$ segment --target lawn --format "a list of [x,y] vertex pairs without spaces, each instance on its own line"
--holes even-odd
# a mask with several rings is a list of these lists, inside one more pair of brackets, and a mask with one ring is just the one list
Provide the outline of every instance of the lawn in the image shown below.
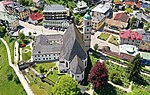
[[[142,74],[140,79],[138,79],[138,82],[134,82],[133,86],[131,87],[133,87],[132,92],[128,93],[126,93],[122,91],[117,88],[110,86],[112,85],[107,85],[104,89],[97,91],[95,90],[93,94],[94,95],[150,95],[150,78],[144,75],[143,76]],[[126,88],[128,88],[129,84],[129,80],[127,79],[128,73],[125,71],[128,69],[119,66],[115,64],[113,64],[110,62],[105,62],[105,64],[108,69],[108,71],[109,75],[114,72],[116,72],[120,74],[120,79],[121,79],[123,83],[123,85],[120,85]],[[99,58],[96,58],[91,55],[90,56],[93,66],[95,63]],[[109,79],[110,81],[110,76]]]
[[111,34],[106,33],[102,33],[97,37],[100,39],[106,41],[110,35]]
[[4,38],[4,39],[7,43],[10,49],[11,57],[13,63],[14,61],[14,46],[16,39],[14,39],[7,35],[7,32],[3,38]]
[[[9,66],[7,56],[7,52],[5,47],[3,43],[0,41],[0,95],[26,95],[26,91],[25,93],[24,89],[20,83],[18,84],[13,80],[18,77],[16,75],[15,73],[11,67]],[[9,74],[13,75],[12,80],[8,80],[8,76],[6,75],[11,75]]]
[[114,45],[118,45],[119,44],[118,41],[118,37],[113,35],[112,36],[108,42],[114,44]]
[[53,73],[49,73],[47,77],[49,79],[55,83],[58,81],[59,77],[60,77],[65,74],[60,74],[59,75],[58,70],[54,70]]
[[22,60],[25,61],[29,61],[27,60],[31,59],[32,52],[30,51],[26,52],[28,53],[23,53],[22,51]]
[[40,67],[43,67],[45,72],[43,73],[47,73],[48,70],[56,65],[55,63],[51,62],[45,62],[43,63],[38,63],[33,66],[33,67],[36,71],[40,72]]
[[53,87],[50,85],[46,83],[41,81],[41,79],[37,77],[34,73],[29,71],[28,75],[27,73],[26,75],[30,82],[30,84],[31,88],[35,95],[51,95]]

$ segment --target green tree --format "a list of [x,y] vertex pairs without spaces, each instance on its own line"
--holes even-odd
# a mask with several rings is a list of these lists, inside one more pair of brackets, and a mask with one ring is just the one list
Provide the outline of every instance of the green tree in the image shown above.
[[94,50],[97,51],[98,47],[98,44],[95,44],[94,46]]
[[150,29],[150,22],[146,23],[146,24],[144,28],[146,31]]
[[39,67],[40,73],[44,73],[45,70],[44,69],[42,66]]
[[3,37],[5,35],[6,31],[6,29],[2,26],[0,26],[0,37]]
[[24,33],[20,33],[18,37],[22,40],[26,39],[25,38],[25,37]]
[[58,83],[55,84],[53,90],[53,95],[80,95],[80,89],[78,85],[78,82],[71,77],[67,75],[63,75],[65,76],[62,76],[58,82]]
[[142,68],[141,62],[142,60],[142,56],[141,58],[140,54],[137,54],[130,63],[129,67],[128,65],[129,75],[129,80],[131,81],[135,81],[140,77],[140,73]]
[[127,8],[126,7],[125,12],[129,13],[133,13],[133,9],[131,8]]
[[16,76],[14,79],[14,80],[16,83],[17,84],[21,83],[20,82],[19,78]]

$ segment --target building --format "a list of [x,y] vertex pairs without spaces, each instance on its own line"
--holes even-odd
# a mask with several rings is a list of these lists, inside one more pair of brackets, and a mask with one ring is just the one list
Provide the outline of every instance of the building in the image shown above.
[[74,8],[73,13],[82,13],[86,12],[87,8],[88,7],[86,2],[82,0],[83,1],[78,1],[76,5],[76,8]]
[[111,19],[112,15],[111,13],[112,13],[111,3],[106,3],[104,4],[100,4],[96,6],[96,7],[92,9],[92,28],[96,30],[97,30],[103,26],[104,24],[105,19],[110,17]]
[[36,37],[33,48],[32,55],[33,61],[38,61],[36,62],[45,61],[54,61],[59,59],[61,48],[62,50],[63,41],[62,43],[63,39],[63,36],[58,34],[54,34],[56,35],[40,35]]
[[142,41],[150,43],[150,33],[142,33]]
[[45,7],[43,11],[44,18],[43,22],[43,26],[46,27],[54,27],[67,28],[69,26],[70,22],[70,13],[68,8],[66,8],[62,5],[54,4],[56,5],[50,5]]
[[128,30],[126,31],[121,31],[120,34],[120,42],[121,40],[120,44],[122,45],[123,44],[127,44],[132,45],[139,46],[139,45],[142,41],[142,34],[139,33],[134,31]]
[[28,8],[22,7],[24,6],[17,4],[19,3],[13,2],[15,3],[10,3],[6,5],[5,6],[6,9],[10,14],[18,16],[20,20],[27,20],[30,14],[30,9]]
[[84,23],[83,27],[83,31],[84,35],[83,33],[85,47],[87,51],[90,49],[91,39],[92,23],[92,21],[91,23],[92,18],[89,12],[85,14],[83,23]]
[[29,21],[27,22],[30,22],[34,24],[36,24],[43,20],[43,14],[36,12],[38,13],[34,13],[30,15],[29,16]]
[[119,14],[115,14],[113,18],[114,19],[106,19],[105,23],[109,26],[108,27],[116,30],[125,29],[128,27],[128,22],[130,18],[130,16],[129,16],[125,13],[117,13]]
[[19,20],[16,16],[12,15],[7,14],[9,13],[4,12],[0,12],[0,19],[3,24],[6,28],[10,30],[14,30],[18,28],[17,27],[19,26]]

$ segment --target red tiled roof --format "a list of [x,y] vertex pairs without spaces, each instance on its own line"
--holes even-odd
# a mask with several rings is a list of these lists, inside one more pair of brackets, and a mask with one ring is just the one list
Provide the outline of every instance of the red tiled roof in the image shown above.
[[29,17],[33,20],[39,20],[43,19],[43,14],[41,14],[37,12],[38,13],[31,14]]
[[118,2],[114,2],[115,6],[116,5],[118,4],[123,5],[123,2],[119,1]]
[[124,31],[120,32],[120,38],[126,39],[137,40],[142,40],[142,34],[140,34],[137,32],[132,31],[130,30],[126,30],[128,31]]
[[128,21],[130,17],[131,16],[129,16],[125,13],[119,13],[114,16],[114,20],[117,20],[128,23]]
[[5,5],[11,4],[15,2],[9,1],[2,1],[2,4]]
[[135,2],[129,1],[125,2],[126,5],[131,5],[131,6],[135,5]]

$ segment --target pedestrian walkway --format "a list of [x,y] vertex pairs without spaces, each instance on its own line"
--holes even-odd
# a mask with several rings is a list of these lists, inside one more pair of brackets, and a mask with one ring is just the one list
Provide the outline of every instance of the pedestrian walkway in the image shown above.
[[9,47],[6,41],[1,38],[0,39],[4,44],[6,46],[8,58],[9,65],[13,68],[21,83],[25,90],[28,95],[34,95],[34,94],[31,89],[25,78],[21,72],[18,67],[12,64],[11,55]]

